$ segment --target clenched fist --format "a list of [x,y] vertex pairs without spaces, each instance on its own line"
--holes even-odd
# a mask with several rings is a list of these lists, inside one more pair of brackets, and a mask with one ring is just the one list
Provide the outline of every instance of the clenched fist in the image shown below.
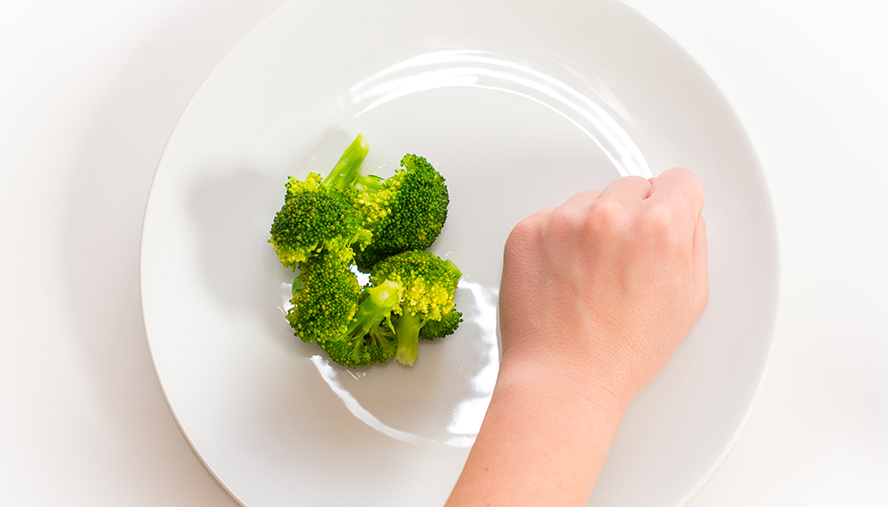
[[649,180],[633,176],[615,180],[603,190],[579,193],[560,206],[540,211],[517,224],[505,244],[499,307],[503,355],[497,382],[485,419],[462,473],[448,501],[448,506],[583,506],[587,502],[624,415],[632,400],[661,370],[703,312],[708,300],[706,225],[701,213],[704,200],[702,185],[692,172],[678,167]]

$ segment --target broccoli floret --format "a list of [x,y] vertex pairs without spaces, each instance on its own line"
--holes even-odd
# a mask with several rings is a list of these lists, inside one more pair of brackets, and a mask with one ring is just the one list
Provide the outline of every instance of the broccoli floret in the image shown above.
[[328,354],[332,360],[342,365],[354,368],[374,364],[383,364],[395,356],[397,345],[394,328],[390,319],[392,311],[400,303],[401,287],[394,283],[382,283],[376,286],[367,287],[363,290],[357,311],[343,332],[332,338],[318,343]]
[[420,328],[419,335],[419,339],[432,340],[448,336],[454,333],[463,321],[463,314],[455,309],[448,313],[443,315],[440,321],[431,320],[427,321],[425,325]]
[[375,264],[386,257],[408,250],[423,250],[429,247],[439,235],[446,220],[449,195],[444,177],[424,158],[416,155],[408,154],[402,158],[399,169],[376,189],[368,187],[357,194],[357,205],[365,219],[365,226],[372,234],[372,241],[363,249],[356,249],[355,260],[360,270],[370,272]]
[[326,252],[347,263],[353,258],[353,246],[367,245],[372,235],[363,226],[363,216],[352,206],[352,200],[344,193],[327,188],[321,183],[319,175],[311,172],[305,180],[297,180],[291,177],[288,182],[285,203],[277,213],[273,221],[269,240],[283,265],[295,269],[298,263],[305,261],[310,255],[321,252]]
[[294,279],[292,306],[286,316],[296,335],[306,342],[314,341],[321,343],[341,335],[349,329],[349,325],[358,310],[362,290],[355,275],[350,269],[350,265],[333,256],[320,254],[312,257],[307,261],[299,264],[300,274]]
[[[463,321],[463,314],[455,309],[448,313],[443,315],[440,321],[429,320],[419,329],[419,339],[430,341],[448,336],[455,332]],[[397,327],[398,315],[392,315],[392,323]]]
[[420,329],[430,321],[440,321],[453,312],[455,304],[453,298],[461,273],[459,269],[450,261],[446,261],[427,251],[409,250],[386,258],[376,263],[370,277],[370,283],[375,286],[385,283],[394,283],[401,287],[400,296],[400,304],[392,310],[398,315],[395,327],[395,335],[397,339],[397,351],[394,357],[403,364],[413,365],[417,356]]
[[355,194],[366,187],[357,187],[356,182],[363,182],[368,189],[378,187],[379,178],[359,175],[359,169],[370,148],[361,134],[348,146],[328,176],[323,181],[318,173],[310,173],[303,181],[290,176],[286,185],[285,203],[277,213],[272,224],[270,242],[283,265],[295,269],[297,265],[314,253],[325,252],[331,253],[345,262],[351,262],[354,250],[360,251],[370,242],[371,234],[364,226],[364,218],[355,205]]

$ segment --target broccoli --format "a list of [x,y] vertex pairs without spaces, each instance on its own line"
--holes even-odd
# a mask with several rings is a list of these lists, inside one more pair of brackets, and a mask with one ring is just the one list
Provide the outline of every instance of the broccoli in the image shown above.
[[286,318],[298,337],[308,343],[314,341],[322,343],[345,332],[358,310],[362,289],[348,263],[343,262],[335,256],[319,254],[299,264],[300,273],[294,281],[293,288],[292,308],[288,311]]
[[[452,334],[462,321],[462,314],[454,309],[453,295],[461,274],[454,264],[422,250],[430,246],[440,233],[446,218],[449,198],[444,178],[422,157],[408,154],[402,158],[400,168],[388,179],[361,174],[360,167],[369,150],[363,135],[358,134],[326,178],[311,172],[303,181],[290,177],[287,182],[284,204],[273,220],[270,241],[283,265],[300,271],[293,284],[292,308],[285,315],[296,335],[305,342],[315,342],[337,363],[350,367],[384,363],[394,357],[403,364],[414,365],[420,338],[429,340]],[[360,287],[354,267],[372,272],[368,286]]]
[[392,311],[398,306],[402,290],[396,283],[386,282],[372,287],[365,287],[361,295],[360,303],[356,313],[342,333],[330,339],[318,342],[333,361],[348,367],[359,367],[375,363],[383,364],[395,356],[398,342],[395,337],[395,331],[390,319]]
[[371,233],[363,227],[363,216],[354,204],[356,190],[352,182],[363,181],[369,186],[378,185],[379,178],[360,176],[358,171],[369,149],[362,135],[358,136],[345,151],[331,172],[323,181],[318,173],[309,173],[303,181],[290,176],[286,185],[285,203],[273,220],[269,240],[283,265],[294,269],[311,255],[320,252],[329,252],[345,262],[351,262],[354,249],[360,250],[370,242]]
[[327,252],[347,263],[351,261],[354,251],[352,247],[366,245],[370,240],[372,235],[363,226],[363,216],[353,207],[351,199],[344,193],[324,187],[317,174],[311,173],[302,182],[291,177],[287,185],[287,192],[284,205],[276,214],[272,224],[269,240],[283,265],[294,269],[314,253]]
[[372,240],[365,248],[355,248],[355,259],[359,269],[368,273],[378,261],[392,255],[409,250],[423,250],[429,247],[439,235],[446,219],[449,195],[445,180],[425,158],[407,153],[402,159],[394,175],[386,179],[375,189],[370,185],[357,194],[357,205],[364,217],[365,226],[372,234]]
[[453,334],[463,320],[463,314],[455,309],[443,315],[440,321],[429,320],[424,326],[420,328],[419,335],[419,339],[429,340],[433,340],[437,338],[442,338]]
[[[364,136],[360,133],[346,149],[330,173],[323,179],[316,173],[310,173],[303,181],[289,177],[284,205],[273,222],[270,240],[283,265],[293,268],[315,251],[334,251],[344,260],[350,260],[353,255],[359,269],[367,273],[378,260],[403,251],[427,249],[439,235],[446,219],[449,196],[445,180],[425,158],[410,154],[404,156],[394,175],[384,180],[376,175],[365,175],[360,172],[361,165],[369,150]],[[345,246],[351,247],[352,253],[345,251]]]
[[323,181],[324,186],[338,190],[344,193],[350,193],[363,190],[371,192],[378,190],[383,179],[374,175],[365,175],[360,172],[361,165],[369,150],[369,146],[362,134],[358,134],[354,141],[348,146],[335,166]]
[[[443,260],[428,251],[410,250],[383,259],[376,263],[370,277],[370,283],[375,286],[390,283],[394,283],[401,287],[399,305],[392,310],[398,315],[394,328],[397,345],[396,359],[403,364],[414,365],[418,351],[418,342],[420,331],[428,322],[445,320],[445,317],[454,312],[454,293],[462,273],[452,262]],[[454,324],[453,317],[448,317],[442,329],[453,331],[459,323],[460,315]]]

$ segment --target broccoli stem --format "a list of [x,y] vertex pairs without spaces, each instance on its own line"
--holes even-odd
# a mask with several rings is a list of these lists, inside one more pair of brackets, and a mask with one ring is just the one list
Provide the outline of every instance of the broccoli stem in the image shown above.
[[329,188],[332,187],[344,191],[351,186],[358,176],[361,165],[366,156],[369,151],[369,146],[362,134],[358,134],[354,141],[348,146],[337,163],[322,183]]
[[387,281],[377,287],[368,287],[363,290],[366,296],[361,302],[355,316],[349,325],[347,333],[349,337],[362,337],[378,326],[389,317],[393,308],[398,305],[402,288],[394,282]]
[[375,175],[369,175],[357,174],[354,179],[355,183],[360,184],[363,190],[366,192],[374,193],[378,191],[382,184],[384,180],[380,177]]
[[461,270],[457,267],[455,263],[454,263],[449,259],[445,261],[445,265],[448,271],[452,274],[454,279],[458,280],[462,275]]
[[418,354],[419,331],[425,322],[419,314],[411,314],[405,311],[399,318],[396,326],[397,348],[395,358],[402,364],[413,366]]

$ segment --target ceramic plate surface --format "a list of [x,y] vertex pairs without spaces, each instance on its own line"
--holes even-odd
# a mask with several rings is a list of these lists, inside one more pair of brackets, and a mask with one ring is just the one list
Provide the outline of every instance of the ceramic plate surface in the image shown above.
[[[144,317],[156,368],[174,414],[196,452],[224,486],[249,507],[342,505],[441,506],[458,476],[485,411],[497,373],[499,357],[496,308],[503,242],[514,224],[537,209],[559,204],[581,189],[601,188],[619,175],[653,175],[676,165],[692,168],[705,184],[712,296],[707,311],[662,374],[636,399],[623,424],[589,505],[671,506],[681,504],[708,476],[730,447],[755,397],[766,364],[776,303],[777,255],[770,202],[755,154],[733,111],[709,77],[681,47],[646,18],[620,2],[405,1],[350,2],[336,0],[292,3],[260,26],[219,65],[186,108],[169,141],[153,183],[144,225],[141,270]],[[286,176],[329,171],[343,149],[361,131],[372,147],[364,167],[387,177],[405,152],[424,155],[447,177],[451,195],[450,217],[432,251],[457,263],[464,273],[456,298],[467,319],[454,336],[422,345],[414,368],[394,364],[351,370],[332,364],[318,348],[295,339],[284,318],[293,274],[280,266],[267,240],[270,223],[282,200]]]

